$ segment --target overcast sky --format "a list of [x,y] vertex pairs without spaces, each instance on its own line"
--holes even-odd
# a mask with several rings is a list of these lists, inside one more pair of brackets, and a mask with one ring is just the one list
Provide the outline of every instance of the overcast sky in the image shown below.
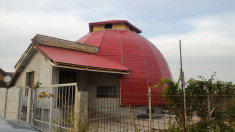
[[235,0],[148,0],[82,0],[17,0],[0,0],[0,67],[6,71],[14,71],[14,66],[29,45],[33,37],[37,34],[41,34],[68,40],[75,41],[81,37],[88,33],[88,23],[106,20],[117,19],[123,19],[127,20],[143,31],[141,35],[150,40],[161,51],[168,63],[175,81],[176,81],[179,75],[179,70],[180,66],[179,59],[179,39],[182,40],[183,68],[184,68],[186,80],[192,77],[196,78],[199,74],[208,78],[213,72],[217,73],[216,79],[235,82]]

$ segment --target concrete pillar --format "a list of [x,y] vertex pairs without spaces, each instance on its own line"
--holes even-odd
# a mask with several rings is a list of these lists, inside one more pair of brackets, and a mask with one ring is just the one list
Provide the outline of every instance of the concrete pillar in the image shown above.
[[27,113],[26,122],[29,123],[31,122],[31,110],[32,100],[31,102],[32,98],[32,90],[30,87],[28,90],[28,96],[27,109]]
[[78,91],[78,90],[76,87],[75,94],[75,99],[74,112],[74,116],[75,122],[74,120],[75,129],[74,127],[75,131],[76,131],[80,129],[87,129],[88,127],[88,91]]

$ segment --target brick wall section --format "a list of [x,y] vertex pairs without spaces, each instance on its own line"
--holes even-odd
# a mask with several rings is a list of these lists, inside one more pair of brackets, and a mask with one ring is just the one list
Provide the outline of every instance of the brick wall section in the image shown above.
[[0,88],[0,116],[3,118],[4,117],[5,105],[6,92],[6,88]]
[[13,88],[9,88],[8,91],[7,104],[6,115],[6,119],[17,119],[18,117],[18,111],[19,99],[19,95],[20,89],[16,87],[11,87]]
[[0,75],[0,80],[4,80],[4,76],[1,72]]

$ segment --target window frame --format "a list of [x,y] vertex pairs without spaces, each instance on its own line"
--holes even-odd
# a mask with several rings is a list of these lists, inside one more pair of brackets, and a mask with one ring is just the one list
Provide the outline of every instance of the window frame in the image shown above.
[[118,87],[115,85],[98,85],[96,89],[96,98],[118,98],[118,92],[119,94]]
[[26,75],[26,84],[24,85],[28,88],[25,88],[25,93],[24,93],[27,98],[28,96],[28,92],[30,87],[31,89],[34,85],[34,71],[30,71],[32,72],[27,72]]

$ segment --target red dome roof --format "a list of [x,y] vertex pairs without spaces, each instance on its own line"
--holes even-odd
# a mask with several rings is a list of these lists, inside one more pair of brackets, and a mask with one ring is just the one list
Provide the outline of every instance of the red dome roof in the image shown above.
[[[125,66],[130,69],[130,74],[126,75],[121,75],[121,87],[120,85],[121,91],[121,101],[122,105],[146,105],[148,104],[146,95],[148,90],[148,84],[150,83],[153,85],[158,83],[163,78],[172,79],[170,70],[166,61],[160,51],[149,41],[143,37],[136,33],[130,31],[122,30],[115,30],[109,29],[111,30],[104,30],[90,33],[79,39],[77,42],[84,43],[89,45],[94,46],[99,48],[97,55],[102,56]],[[153,88],[152,91],[152,104],[158,105],[162,103],[162,98],[158,96],[153,96],[161,93],[162,88]]]

